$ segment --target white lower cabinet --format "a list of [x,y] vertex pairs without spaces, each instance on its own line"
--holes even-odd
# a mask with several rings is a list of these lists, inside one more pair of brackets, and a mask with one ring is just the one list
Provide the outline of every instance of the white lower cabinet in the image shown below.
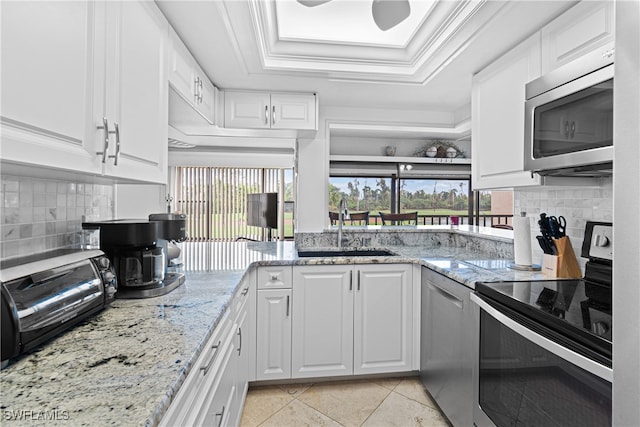
[[382,265],[364,265],[355,267],[356,281],[356,288],[354,306],[354,374],[366,374],[410,371],[412,366],[413,332],[412,286],[412,265]]
[[297,378],[326,376],[349,375],[353,373],[353,304],[354,298],[353,267],[349,265],[323,265],[319,266],[294,266],[293,306],[292,353],[292,377]]
[[411,265],[395,264],[368,265],[294,266],[293,274],[292,378],[297,378],[411,371],[412,367],[413,341],[412,270]]
[[256,357],[256,380],[263,380],[291,378],[291,289],[270,289],[266,290],[258,289],[257,294]]
[[174,400],[160,423],[161,426],[232,426],[239,425],[248,386],[250,371],[251,326],[249,320],[251,316],[249,309],[251,307],[255,292],[255,276],[249,273],[242,282],[228,309],[224,313],[214,331]]

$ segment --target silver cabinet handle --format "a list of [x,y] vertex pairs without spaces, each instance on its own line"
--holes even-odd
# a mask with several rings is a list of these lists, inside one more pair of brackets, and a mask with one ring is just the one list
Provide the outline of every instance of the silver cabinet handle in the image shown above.
[[237,335],[239,336],[239,345],[237,350],[239,355],[241,354],[242,344],[242,331],[240,327],[239,326]]
[[248,293],[249,289],[247,288],[245,288],[241,293],[242,296],[246,296]]
[[200,367],[200,370],[203,371],[203,375],[206,375],[210,368],[213,364],[217,356],[218,352],[218,350],[221,344],[221,340],[219,340],[217,344],[213,345],[211,348],[215,350],[208,364],[202,367]]
[[117,166],[118,164],[119,157],[120,153],[120,143],[119,126],[117,122],[114,122],[114,126],[115,130],[112,132],[115,133],[116,141],[116,151],[115,155],[111,155],[107,157],[112,158],[114,159],[114,166]]
[[203,80],[201,79],[199,79],[199,92],[198,99],[199,103],[202,103],[203,99]]
[[269,124],[269,112],[268,105],[265,105],[265,124]]
[[198,76],[196,76],[194,80],[194,91],[193,96],[194,94],[194,102],[198,103],[199,93],[198,95],[199,85],[199,80],[200,80]]
[[275,105],[273,106],[272,107],[272,124],[275,124],[276,122],[276,109]]
[[357,291],[360,291],[361,276],[361,272],[362,271],[358,270],[357,279]]
[[570,122],[566,121],[564,123],[564,134],[565,138],[568,138],[569,136],[569,123]]
[[349,291],[352,291],[353,289],[353,272],[352,270],[348,273],[350,273],[349,284]]
[[97,126],[97,129],[101,129],[104,130],[103,151],[101,152],[96,152],[97,155],[102,155],[102,163],[106,163],[107,154],[109,143],[109,136],[108,121],[106,117],[103,117],[103,125],[101,126]]
[[216,413],[215,416],[218,417],[219,415],[220,419],[218,423],[218,427],[219,427],[223,424],[222,423],[224,416],[225,410],[225,406],[223,406],[221,412]]
[[287,295],[286,306],[286,317],[289,317],[290,309],[290,297],[291,296]]
[[575,121],[572,121],[571,124],[570,132],[570,136],[573,140],[575,134],[576,128]]

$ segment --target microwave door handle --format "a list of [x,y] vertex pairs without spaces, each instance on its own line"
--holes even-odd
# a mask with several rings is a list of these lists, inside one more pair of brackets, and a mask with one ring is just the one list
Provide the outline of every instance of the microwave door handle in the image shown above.
[[483,310],[493,317],[501,324],[526,339],[538,345],[544,349],[569,362],[607,381],[611,382],[613,378],[613,373],[612,369],[579,354],[549,339],[538,334],[507,316],[489,304],[476,294],[471,294],[470,299]]

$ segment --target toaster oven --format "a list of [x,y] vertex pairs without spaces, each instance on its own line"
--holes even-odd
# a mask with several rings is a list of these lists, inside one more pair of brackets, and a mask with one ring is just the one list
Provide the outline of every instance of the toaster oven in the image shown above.
[[1,346],[2,367],[8,364],[9,360],[33,348],[103,309],[113,300],[117,289],[117,281],[109,260],[101,250],[59,250],[0,262],[1,317]]

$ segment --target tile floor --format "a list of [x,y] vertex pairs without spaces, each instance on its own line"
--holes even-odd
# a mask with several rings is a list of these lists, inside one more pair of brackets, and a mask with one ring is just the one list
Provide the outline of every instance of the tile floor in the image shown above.
[[352,380],[299,384],[256,386],[249,388],[241,422],[241,427],[270,426],[284,427],[293,426],[413,426],[450,427],[449,423],[426,392],[418,377],[406,377],[364,380]]

